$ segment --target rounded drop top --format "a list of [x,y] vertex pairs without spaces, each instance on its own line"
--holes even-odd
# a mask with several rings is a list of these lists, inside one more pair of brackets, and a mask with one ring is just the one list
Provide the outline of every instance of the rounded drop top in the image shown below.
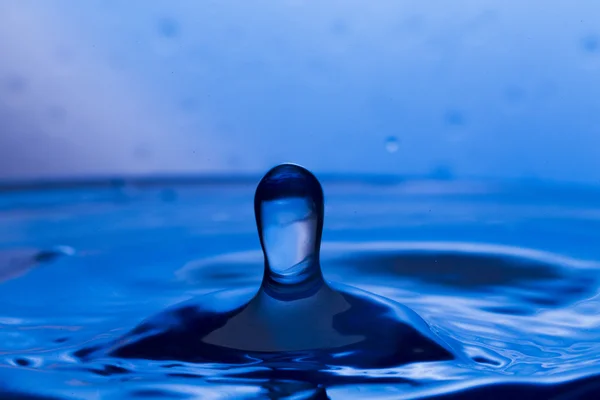
[[309,171],[300,165],[289,163],[285,163],[277,166],[268,171],[261,180],[256,189],[254,200],[255,213],[257,225],[260,233],[261,227],[261,203],[294,198],[300,198],[309,199],[314,206],[315,213],[320,217],[321,228],[322,230],[324,206],[324,197],[321,185],[317,178]]
[[295,299],[309,296],[318,290],[323,282],[319,260],[319,254],[324,216],[324,198],[322,188],[316,177],[303,167],[293,164],[281,164],[268,171],[259,183],[255,193],[254,204],[257,227],[265,259],[265,271],[262,287],[268,294],[279,299]]

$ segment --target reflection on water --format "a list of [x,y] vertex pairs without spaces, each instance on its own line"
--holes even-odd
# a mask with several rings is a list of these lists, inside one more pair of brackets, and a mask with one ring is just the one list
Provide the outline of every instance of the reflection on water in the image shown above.
[[[407,305],[424,318],[436,333],[460,343],[471,361],[451,360],[379,368],[337,367],[315,369],[310,363],[282,368],[257,361],[241,366],[211,363],[198,364],[172,360],[137,360],[106,357],[83,362],[73,356],[77,350],[118,338],[147,317],[190,297],[222,289],[256,287],[262,277],[263,265],[252,210],[254,183],[70,188],[3,192],[0,196],[0,304],[1,382],[5,397],[28,392],[28,398],[223,398],[230,396],[249,398],[334,398],[453,396],[457,398],[495,398],[511,396],[538,398],[560,395],[570,398],[587,398],[598,392],[600,316],[596,235],[600,227],[599,192],[588,188],[508,184],[487,184],[449,181],[396,183],[371,185],[350,182],[325,184],[327,208],[321,260],[326,278],[365,289]],[[164,190],[172,194],[165,202]]]

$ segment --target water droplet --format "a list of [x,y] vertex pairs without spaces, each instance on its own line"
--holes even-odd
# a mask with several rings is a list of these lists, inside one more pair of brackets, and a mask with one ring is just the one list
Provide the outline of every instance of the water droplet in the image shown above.
[[[308,365],[339,365],[364,368],[392,366],[417,362],[452,360],[455,352],[445,342],[438,342],[436,335],[418,315],[408,308],[389,300],[346,286],[324,281],[319,258],[324,216],[324,197],[322,188],[316,177],[303,167],[293,164],[282,164],[271,169],[259,182],[254,196],[254,212],[264,259],[264,274],[260,289],[251,286],[215,292],[182,304],[147,320],[124,336],[104,346],[79,349],[74,356],[85,359],[107,355],[126,358],[196,362],[220,362],[247,364],[249,359],[261,360],[266,368],[299,365],[301,371]],[[122,371],[95,370],[99,374],[113,375]]]
[[302,167],[292,164],[282,164],[270,170],[259,183],[255,195],[255,206],[256,222],[265,259],[265,272],[263,286],[268,293],[277,297],[290,295],[301,296],[310,294],[319,288],[323,282],[319,260],[319,253],[323,223],[324,205],[323,191],[320,184],[314,175]]
[[389,153],[394,153],[398,150],[399,146],[398,139],[392,136],[387,138],[385,143],[386,151]]

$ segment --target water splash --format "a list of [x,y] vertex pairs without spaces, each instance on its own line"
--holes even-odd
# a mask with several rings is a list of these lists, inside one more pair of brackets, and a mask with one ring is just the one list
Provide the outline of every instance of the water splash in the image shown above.
[[[437,361],[454,359],[458,352],[431,331],[427,324],[413,311],[388,299],[339,284],[324,282],[319,258],[324,217],[324,198],[321,186],[316,177],[303,167],[293,164],[282,164],[270,170],[260,182],[255,193],[254,205],[257,228],[264,256],[264,275],[261,287],[219,291],[166,311],[140,325],[129,334],[108,346],[102,353],[125,358],[164,359],[203,363],[209,362],[246,363],[251,359],[286,367],[305,369],[307,363],[318,371],[328,365],[367,368],[389,367],[419,361]],[[97,349],[84,349],[77,354],[84,358],[94,354]]]

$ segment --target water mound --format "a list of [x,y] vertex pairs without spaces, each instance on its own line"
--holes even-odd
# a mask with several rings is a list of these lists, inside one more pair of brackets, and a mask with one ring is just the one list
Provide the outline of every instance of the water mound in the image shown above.
[[[264,276],[259,289],[227,290],[202,297],[188,304],[177,307],[143,323],[128,334],[99,351],[115,357],[160,360],[174,360],[199,363],[213,362],[243,364],[260,360],[262,364],[293,367],[300,363],[318,365],[322,368],[333,365],[360,368],[382,368],[417,362],[449,360],[455,358],[449,346],[434,334],[420,317],[410,309],[387,299],[353,288],[324,282],[320,264],[320,246],[324,215],[323,194],[320,184],[310,172],[296,165],[284,164],[268,172],[258,185],[255,196],[255,216],[264,257]],[[75,354],[81,357],[92,357],[97,349],[85,349]]]
[[[454,354],[441,344],[420,318],[408,309],[383,298],[352,288],[331,284],[307,299],[288,301],[276,300],[261,292],[254,295],[249,291],[225,291],[207,296],[165,312],[143,323],[103,351],[114,357],[161,360],[175,360],[198,363],[252,364],[260,361],[262,366],[298,367],[302,364],[323,368],[335,365],[359,368],[383,368],[415,362],[451,360]],[[85,350],[76,353],[80,356],[89,357]]]

